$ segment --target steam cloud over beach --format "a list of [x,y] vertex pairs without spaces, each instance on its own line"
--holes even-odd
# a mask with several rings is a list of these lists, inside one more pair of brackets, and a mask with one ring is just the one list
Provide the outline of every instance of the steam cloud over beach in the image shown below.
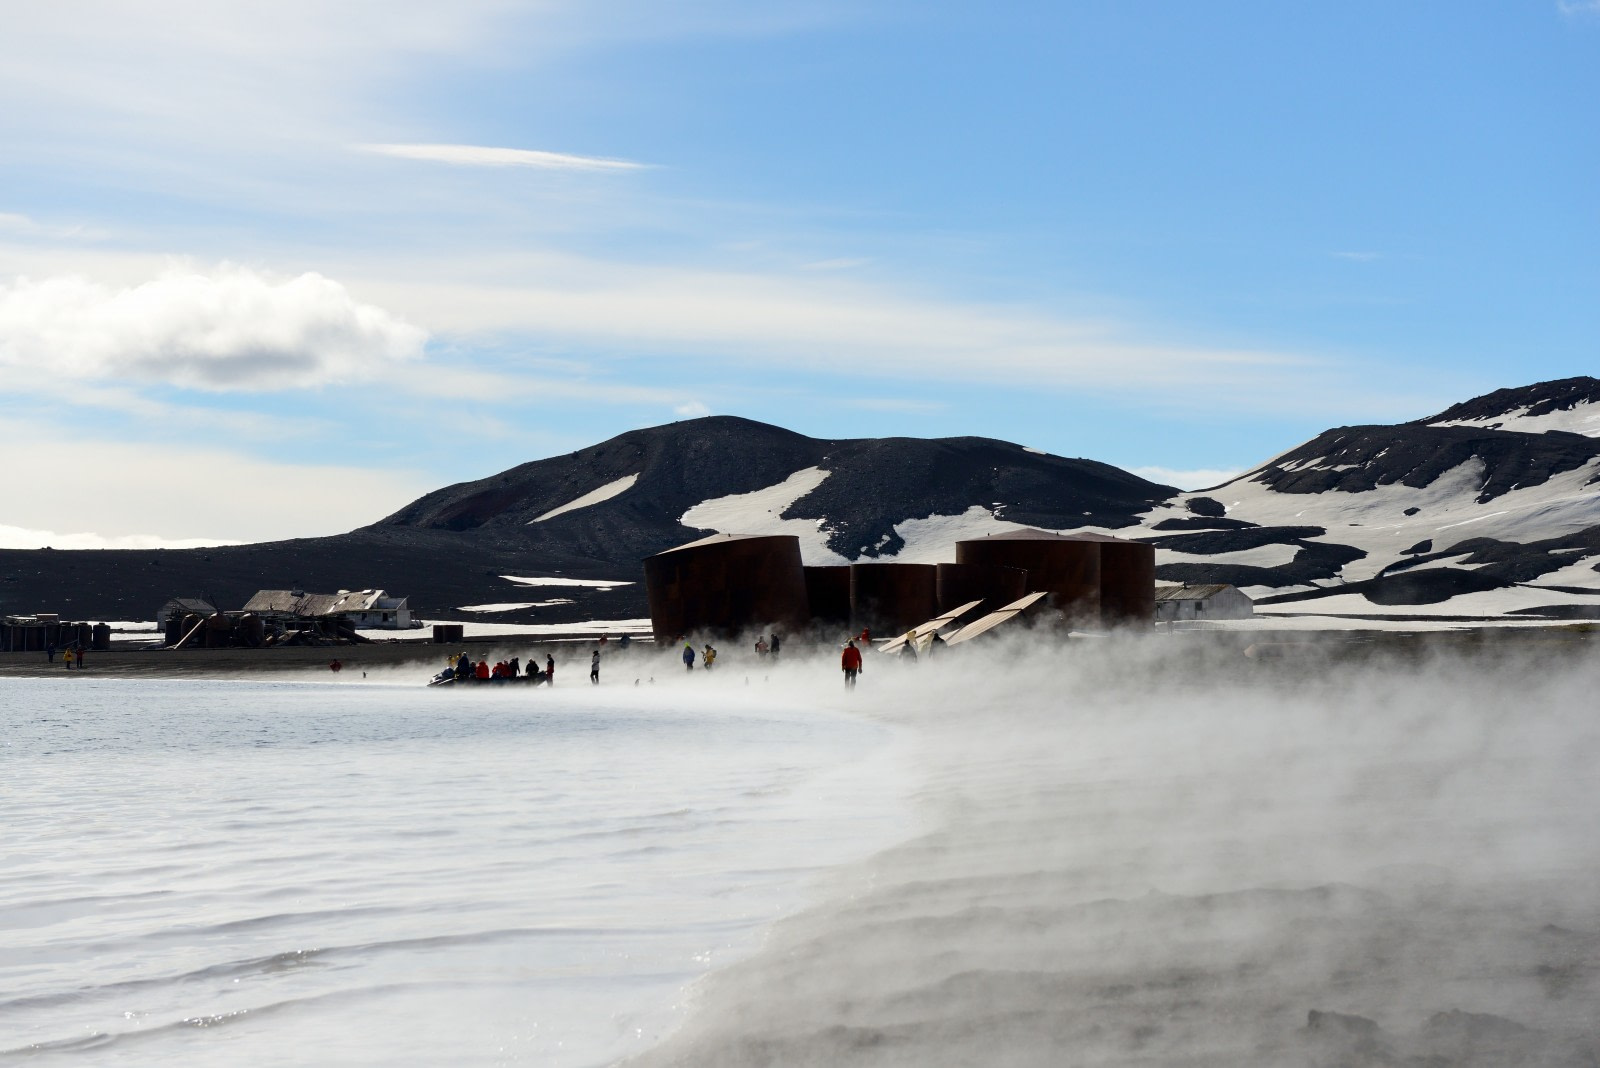
[[1065,650],[1026,644],[923,664],[914,672],[871,661],[855,698],[858,709],[913,728],[926,775],[916,798],[927,831],[839,875],[824,902],[780,925],[759,955],[709,979],[688,1028],[637,1065],[1388,1065],[1593,1064],[1600,1049],[1600,914],[1594,889],[1600,870],[1594,665],[1522,654],[1389,659],[1373,652],[1337,666],[1311,645],[1274,660],[1175,655],[1175,642],[1077,643]]

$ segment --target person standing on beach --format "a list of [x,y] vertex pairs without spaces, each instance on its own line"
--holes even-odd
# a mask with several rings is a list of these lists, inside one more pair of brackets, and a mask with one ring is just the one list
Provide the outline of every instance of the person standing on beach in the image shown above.
[[681,658],[686,668],[686,670],[692,672],[696,657],[692,644],[686,642],[684,648]]
[[779,654],[781,643],[781,637],[779,633],[774,631],[771,637],[770,646],[770,654],[775,660]]
[[47,658],[47,662],[53,663],[56,647],[54,643],[49,643],[46,648]]
[[592,685],[598,685],[599,681],[600,667],[600,650],[597,648],[592,652],[590,677]]
[[705,670],[710,671],[715,664],[717,653],[715,649],[711,644],[706,643],[702,656],[703,666]]
[[547,654],[546,667],[546,685],[553,686],[555,665],[553,654]]
[[855,687],[857,677],[861,671],[863,664],[860,651],[853,640],[848,641],[842,653],[841,664],[844,675],[846,688],[851,690]]
[[84,669],[84,648],[81,643],[76,648],[75,652],[76,668],[80,671]]

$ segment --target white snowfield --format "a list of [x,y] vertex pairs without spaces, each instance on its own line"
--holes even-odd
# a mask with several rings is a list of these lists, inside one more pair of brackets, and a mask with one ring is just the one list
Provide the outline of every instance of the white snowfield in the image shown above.
[[459,606],[458,611],[477,613],[490,613],[503,612],[542,607],[548,607],[571,604],[575,602],[570,599],[557,598],[548,600],[532,602],[515,602],[493,603],[475,605]]
[[687,527],[744,535],[795,535],[799,540],[803,562],[807,565],[836,565],[850,562],[827,547],[828,532],[824,524],[814,520],[780,518],[783,512],[795,502],[820,486],[831,473],[818,467],[808,467],[795,472],[783,481],[756,491],[707,500],[688,509],[679,519]]
[[1600,437],[1600,404],[1584,403],[1565,410],[1557,410],[1537,416],[1528,416],[1529,406],[1511,410],[1503,415],[1486,418],[1465,420],[1446,420],[1428,424],[1439,427],[1455,426],[1494,427],[1504,430],[1527,433],[1543,433],[1551,431],[1564,431],[1592,437]]
[[560,515],[576,510],[598,504],[616,497],[630,489],[637,483],[640,474],[636,473],[616,480],[589,492],[559,507],[549,511],[529,521],[527,525],[546,521]]
[[508,575],[498,576],[514,584],[532,587],[544,586],[557,587],[581,587],[605,590],[634,584],[630,581],[614,580],[599,580],[568,578],[560,576],[544,576],[528,577]]

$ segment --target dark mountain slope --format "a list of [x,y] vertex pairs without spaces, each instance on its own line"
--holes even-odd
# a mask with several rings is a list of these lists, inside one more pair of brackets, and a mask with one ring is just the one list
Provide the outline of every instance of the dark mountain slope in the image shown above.
[[1420,489],[1432,484],[1440,475],[1475,457],[1483,462],[1486,475],[1477,499],[1482,504],[1513,489],[1541,485],[1553,476],[1577,468],[1600,455],[1600,439],[1559,432],[1534,434],[1466,427],[1440,427],[1404,424],[1397,426],[1358,426],[1332,429],[1280,457],[1250,477],[1280,493],[1313,494],[1335,491],[1357,493],[1383,485],[1400,484]]
[[1516,413],[1525,417],[1534,417],[1571,409],[1579,405],[1600,403],[1600,380],[1588,375],[1499,390],[1455,405],[1436,415],[1413,421],[1410,425],[1423,425],[1462,420],[1491,420]]
[[[1174,491],[1097,462],[1042,455],[1007,443],[976,438],[819,440],[739,417],[711,417],[629,432],[572,454],[526,463],[487,478],[439,489],[372,525],[335,537],[194,550],[69,552],[0,550],[0,613],[57,610],[78,618],[147,619],[171,595],[211,595],[224,607],[237,607],[259,588],[356,589],[380,587],[409,598],[414,609],[429,618],[484,618],[507,622],[555,622],[645,616],[641,558],[705,534],[679,522],[686,511],[707,500],[765,489],[808,467],[832,472],[813,493],[795,502],[785,516],[817,519],[830,533],[830,546],[850,559],[868,551],[892,554],[894,525],[907,519],[964,512],[974,504],[995,509],[1008,520],[1059,527],[1129,525]],[[636,584],[613,590],[513,584],[504,575],[620,580]],[[477,617],[455,611],[466,604],[572,601]],[[627,478],[635,480],[616,495],[541,521],[546,514]]]

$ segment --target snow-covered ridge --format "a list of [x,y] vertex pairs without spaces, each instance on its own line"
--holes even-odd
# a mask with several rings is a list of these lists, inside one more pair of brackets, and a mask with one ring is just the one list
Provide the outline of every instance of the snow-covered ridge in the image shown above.
[[526,577],[501,574],[500,578],[515,584],[523,586],[590,587],[603,590],[618,587],[632,585],[632,581],[612,580],[599,580],[568,578],[557,576],[548,576]]
[[636,473],[616,480],[589,492],[559,507],[549,511],[529,521],[530,524],[542,522],[572,511],[594,505],[613,498],[632,488],[637,482],[640,476]]
[[1427,424],[1435,427],[1465,426],[1528,433],[1545,433],[1551,431],[1564,431],[1592,437],[1600,437],[1600,403],[1579,403],[1568,409],[1551,411],[1538,415],[1527,415],[1532,405],[1525,405],[1501,415],[1469,419],[1444,420]]

